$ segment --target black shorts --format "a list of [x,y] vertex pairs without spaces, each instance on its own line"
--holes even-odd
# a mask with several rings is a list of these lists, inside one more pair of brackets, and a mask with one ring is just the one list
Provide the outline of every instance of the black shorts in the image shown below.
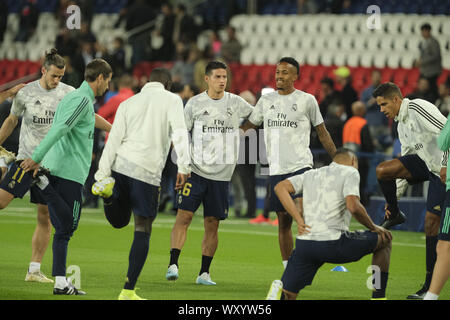
[[438,240],[450,241],[450,191],[449,189],[446,193],[445,206],[444,212],[441,216],[440,228],[439,229]]
[[115,180],[114,191],[115,197],[117,194],[121,202],[128,203],[132,212],[142,217],[153,218],[157,216],[160,193],[160,187],[138,180],[116,172],[112,171],[112,176]]
[[203,202],[204,217],[210,216],[215,217],[220,220],[225,220],[228,216],[229,202],[228,204],[229,190],[229,181],[217,181],[205,178],[191,172],[191,177],[189,177],[183,189],[178,192],[178,209],[195,212]]
[[[285,212],[286,210],[278,198],[274,190],[275,186],[280,182],[293,176],[299,175],[311,169],[310,167],[306,167],[299,170],[295,172],[281,175],[277,175],[269,176],[269,182],[270,184],[269,193],[270,211],[281,212]],[[298,198],[303,196],[301,194],[297,194],[292,198]]]
[[415,155],[408,155],[398,158],[406,168],[412,175],[412,179],[407,180],[409,184],[414,184],[421,183],[425,181],[429,181],[429,185],[427,197],[427,202],[426,207],[427,211],[435,214],[440,216],[444,207],[446,188],[445,184],[440,180],[441,179],[429,170],[426,164],[419,156],[414,154]]
[[27,192],[30,188],[30,185],[33,180],[33,171],[26,172],[19,166],[21,162],[14,162],[11,166],[9,170],[0,184],[0,188],[10,193],[16,198],[22,198]]
[[281,280],[283,283],[283,289],[295,293],[297,293],[306,286],[311,284],[318,269],[325,263],[342,264],[357,261],[374,251],[378,241],[378,237],[377,233],[369,231],[356,231],[352,232],[344,232],[338,240],[325,241],[305,240],[296,239],[296,246],[289,260]]

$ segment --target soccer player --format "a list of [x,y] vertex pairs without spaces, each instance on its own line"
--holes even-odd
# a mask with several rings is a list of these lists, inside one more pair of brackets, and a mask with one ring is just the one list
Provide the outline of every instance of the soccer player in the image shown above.
[[[50,128],[58,104],[65,95],[75,89],[70,86],[60,82],[65,72],[65,60],[57,52],[55,48],[46,54],[41,70],[42,74],[41,78],[28,84],[18,92],[13,101],[10,114],[5,120],[0,129],[0,144],[4,143],[11,134],[18,123],[19,117],[23,117],[20,133],[17,159],[21,160],[30,157],[35,148],[45,136]],[[30,182],[25,178],[23,184],[19,176],[15,175],[19,167],[17,163],[13,163],[7,174],[8,164],[15,161],[15,157],[4,150],[0,155],[5,155],[0,160],[0,166],[6,175],[0,185],[0,209],[4,209],[16,197],[22,198],[25,193],[30,189],[30,202],[37,205],[37,224],[32,239],[32,254],[25,281],[33,281],[47,283],[53,283],[52,279],[47,278],[40,270],[40,265],[51,237],[51,224],[47,204],[40,191],[36,186],[30,187]]]
[[[446,187],[445,210],[443,215],[441,218],[441,222],[438,237],[438,241],[436,249],[437,257],[430,286],[424,297],[424,300],[437,300],[442,289],[450,276],[450,171],[447,171],[446,178]],[[447,121],[438,138],[438,146],[442,151],[446,151],[450,149],[450,121]]]
[[241,127],[245,131],[251,128],[255,129],[264,122],[264,134],[270,173],[269,180],[269,192],[270,210],[277,212],[278,220],[279,244],[284,267],[292,252],[294,243],[291,229],[292,223],[292,217],[285,210],[274,192],[274,188],[277,183],[291,176],[301,174],[313,167],[313,157],[309,147],[311,126],[314,127],[323,146],[330,156],[334,156],[336,148],[332,139],[324,124],[317,101],[312,95],[296,89],[294,85],[300,74],[300,68],[298,62],[290,57],[284,57],[278,62],[275,75],[276,83],[276,91],[262,96],[259,100],[247,122]]
[[102,117],[99,121],[95,115],[93,103],[96,97],[103,95],[108,88],[112,73],[110,65],[102,59],[95,59],[86,66],[85,73],[85,80],[79,88],[65,95],[58,105],[54,117],[52,125],[46,136],[34,150],[30,158],[23,160],[14,175],[20,179],[27,171],[37,171],[42,161],[42,166],[50,170],[49,176],[42,175],[36,185],[40,188],[49,208],[50,218],[55,231],[53,238],[53,263],[52,274],[55,278],[53,294],[60,295],[76,295],[85,294],[66,279],[66,266],[68,243],[71,237],[78,226],[81,212],[82,189],[88,175],[91,163],[93,143],[93,134],[96,124],[101,129],[105,129],[110,126]]
[[148,254],[152,224],[157,214],[161,176],[170,147],[172,141],[178,157],[178,171],[176,189],[180,189],[184,184],[190,171],[189,162],[189,140],[183,113],[183,103],[179,96],[169,91],[171,84],[171,76],[168,70],[161,68],[156,68],[151,73],[150,80],[139,93],[121,103],[116,114],[112,129],[99,163],[99,168],[95,175],[96,182],[92,189],[93,193],[103,197],[105,215],[114,228],[121,228],[128,225],[132,211],[134,215],[135,228],[134,237],[129,256],[129,265],[125,285],[119,296],[119,300],[144,300],[135,294],[135,286]]
[[398,133],[401,146],[401,157],[380,163],[376,169],[377,179],[386,201],[386,216],[382,226],[388,229],[405,221],[406,217],[398,208],[398,199],[404,192],[408,184],[415,184],[429,181],[425,220],[426,248],[426,278],[423,287],[414,294],[409,295],[407,299],[422,299],[429,288],[436,259],[436,246],[441,214],[445,199],[445,176],[448,152],[443,152],[438,148],[437,139],[445,123],[446,119],[434,105],[422,99],[413,99],[403,98],[400,89],[393,83],[388,82],[380,85],[373,93],[380,110],[389,118],[398,122]]
[[191,98],[186,105],[184,113],[187,129],[191,133],[192,139],[191,145],[192,173],[183,188],[178,195],[178,211],[171,235],[171,246],[169,267],[165,279],[172,280],[178,279],[178,260],[186,239],[188,228],[198,207],[203,203],[204,227],[205,231],[202,243],[202,259],[201,268],[195,283],[205,285],[216,285],[211,279],[209,269],[218,244],[218,231],[220,220],[226,219],[228,215],[229,184],[237,162],[239,145],[239,131],[240,118],[247,118],[253,110],[252,106],[239,96],[225,92],[227,81],[227,67],[223,62],[213,61],[208,63],[205,69],[205,80],[207,84],[207,90]]
[[[268,295],[268,300],[282,299],[295,300],[300,290],[311,284],[318,269],[325,263],[341,264],[357,261],[366,255],[373,253],[372,265],[373,277],[375,284],[371,299],[386,299],[385,294],[388,278],[392,236],[389,231],[373,223],[364,207],[360,202],[358,162],[356,155],[348,149],[339,148],[331,164],[322,168],[310,170],[302,174],[291,177],[275,185],[275,191],[282,204],[297,223],[298,234],[295,247],[279,284],[279,280],[274,281]],[[349,232],[349,227],[352,216],[369,230]],[[297,209],[291,195],[303,193],[303,213]]]

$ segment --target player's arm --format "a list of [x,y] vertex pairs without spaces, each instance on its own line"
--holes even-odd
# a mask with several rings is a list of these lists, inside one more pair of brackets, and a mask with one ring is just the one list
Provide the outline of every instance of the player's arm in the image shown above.
[[322,121],[322,123],[314,127],[318,135],[318,137],[322,145],[327,152],[330,156],[332,158],[333,158],[336,152],[336,148],[331,136],[326,128],[324,123]]
[[112,125],[105,119],[101,116],[97,114],[95,114],[95,128],[99,129],[100,130],[110,132],[112,127]]
[[97,182],[107,177],[111,176],[111,167],[115,160],[118,148],[119,148],[122,142],[126,132],[126,123],[125,114],[126,106],[122,108],[122,103],[117,110],[114,122],[107,141],[103,151],[98,165],[98,169],[94,177]]
[[299,234],[305,234],[311,232],[308,230],[310,226],[306,226],[302,215],[298,209],[291,196],[291,195],[296,193],[293,184],[288,180],[283,180],[275,186],[274,190],[276,194],[283,206],[286,210],[293,218],[297,224]]
[[376,225],[372,220],[364,207],[361,203],[359,197],[356,195],[349,195],[345,197],[345,199],[347,208],[355,219],[361,224],[367,228],[371,231],[378,233],[382,238],[384,242],[388,240],[392,240],[392,236],[389,231],[381,227]]
[[0,129],[0,145],[2,145],[5,141],[11,134],[18,123],[18,117],[11,113],[10,114],[5,120],[2,125]]
[[7,99],[14,96],[17,92],[25,86],[25,84],[19,84],[11,88],[0,93],[0,104],[4,102]]
[[183,104],[181,98],[176,97],[176,102],[170,105],[171,110],[169,110],[168,115],[169,124],[171,129],[171,133],[172,144],[178,157],[177,162],[178,171],[175,189],[176,190],[183,188],[188,176],[191,172],[190,165],[190,158],[189,149],[190,147],[188,133],[188,127],[192,128],[193,124],[192,111],[192,106],[188,103],[183,111]]
[[254,130],[258,128],[258,126],[254,124],[250,121],[248,120],[249,119],[245,120],[243,124],[240,127],[240,128],[244,133],[248,130],[250,129],[254,129]]

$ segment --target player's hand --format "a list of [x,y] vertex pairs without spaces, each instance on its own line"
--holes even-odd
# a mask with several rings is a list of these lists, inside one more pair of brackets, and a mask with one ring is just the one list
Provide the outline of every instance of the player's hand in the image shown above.
[[310,233],[311,226],[305,224],[304,221],[298,221],[297,224],[298,235],[304,235]]
[[446,184],[446,177],[447,171],[447,167],[442,167],[440,171],[440,178],[442,183]]
[[33,176],[35,176],[40,166],[39,163],[37,163],[30,158],[27,158],[21,162],[20,167],[26,171],[27,172],[33,170],[34,172]]
[[186,174],[178,173],[177,176],[176,184],[175,186],[175,190],[179,190],[183,188],[185,183],[186,183],[187,179],[190,175]]
[[390,231],[380,226],[376,225],[375,224],[375,229],[371,231],[375,232],[381,236],[382,242],[383,244],[387,244],[388,242],[392,241],[392,235]]
[[16,95],[18,91],[24,87],[26,85],[22,83],[20,84],[19,84],[7,90],[9,98],[10,97],[12,97]]

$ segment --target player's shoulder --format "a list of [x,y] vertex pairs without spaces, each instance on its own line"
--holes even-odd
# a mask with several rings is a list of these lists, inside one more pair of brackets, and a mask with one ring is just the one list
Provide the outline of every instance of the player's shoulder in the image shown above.
[[24,87],[19,90],[17,94],[19,95],[28,94],[34,94],[39,88],[38,80],[36,80],[26,84]]
[[416,98],[414,99],[409,99],[407,105],[409,110],[419,111],[422,109],[438,108],[435,105],[428,101],[420,98]]
[[58,90],[60,90],[60,91],[68,93],[73,91],[76,90],[73,86],[67,84],[62,82],[61,81],[58,85]]
[[191,107],[196,107],[207,102],[208,102],[209,98],[205,90],[202,92],[192,97],[187,101],[187,105],[188,105]]

